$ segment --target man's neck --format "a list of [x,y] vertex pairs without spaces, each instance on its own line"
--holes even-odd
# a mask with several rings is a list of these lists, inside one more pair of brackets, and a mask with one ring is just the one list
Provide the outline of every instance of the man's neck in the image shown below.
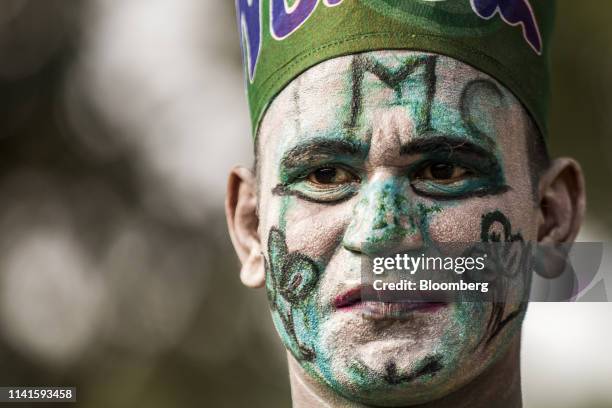
[[[500,408],[522,408],[520,372],[520,336],[518,334],[506,354],[493,365],[475,379],[462,388],[438,400],[426,404],[410,407],[413,408],[489,408],[493,406]],[[293,407],[300,408],[320,407],[365,408],[370,406],[351,401],[339,395],[325,385],[320,383],[312,378],[304,371],[291,354],[288,353],[289,367]]]

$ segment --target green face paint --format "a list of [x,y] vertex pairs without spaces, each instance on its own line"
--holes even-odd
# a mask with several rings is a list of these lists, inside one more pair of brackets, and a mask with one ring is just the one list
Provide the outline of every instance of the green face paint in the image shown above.
[[526,160],[523,124],[528,120],[522,106],[507,90],[487,76],[453,59],[423,53],[383,51],[339,58],[314,67],[293,81],[275,100],[263,121],[259,138],[260,228],[266,248],[266,284],[273,320],[285,346],[308,373],[347,398],[365,403],[416,404],[444,396],[471,380],[496,360],[519,329],[525,306],[511,302],[515,294],[506,287],[508,303],[496,308],[486,303],[453,303],[431,310],[416,311],[404,319],[375,319],[365,313],[358,296],[362,260],[391,252],[437,245],[442,242],[472,242],[497,239],[516,243],[533,239],[534,213],[514,203],[532,203]]

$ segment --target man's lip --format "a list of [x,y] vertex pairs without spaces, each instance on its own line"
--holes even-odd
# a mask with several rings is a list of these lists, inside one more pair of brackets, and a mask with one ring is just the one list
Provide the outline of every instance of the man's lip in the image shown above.
[[391,303],[385,302],[365,301],[360,309],[362,317],[367,320],[373,320],[377,321],[388,320],[405,320],[410,318],[414,312],[426,313],[430,312],[434,312],[448,305],[442,302],[426,302],[422,301],[402,302],[395,302]]
[[368,285],[363,285],[347,290],[334,298],[333,305],[336,310],[340,310],[347,311],[357,309],[361,309],[365,311],[373,311],[377,314],[381,314],[386,315],[389,310],[392,314],[415,311],[433,311],[443,306],[447,305],[447,302],[436,300],[438,301],[428,301],[426,296],[420,298],[425,300],[387,302],[372,300],[376,297],[369,295],[364,301],[363,297],[363,291],[373,291],[372,287]]
[[362,301],[362,287],[357,287],[348,290],[335,297],[333,302],[334,308],[339,309],[343,309],[350,308],[354,306]]

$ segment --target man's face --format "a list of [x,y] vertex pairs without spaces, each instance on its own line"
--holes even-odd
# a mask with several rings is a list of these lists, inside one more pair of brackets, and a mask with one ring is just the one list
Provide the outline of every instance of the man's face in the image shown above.
[[525,309],[516,292],[508,291],[505,304],[479,303],[453,303],[407,308],[364,302],[359,297],[362,261],[402,250],[417,250],[444,242],[534,241],[536,237],[536,215],[525,136],[528,118],[522,106],[508,90],[485,74],[451,58],[418,52],[384,51],[342,57],[319,64],[294,80],[274,101],[265,115],[259,134],[259,233],[265,249],[266,283],[274,323],[286,347],[306,371],[348,398],[380,404],[419,403],[439,398],[460,387],[488,368],[518,334]]

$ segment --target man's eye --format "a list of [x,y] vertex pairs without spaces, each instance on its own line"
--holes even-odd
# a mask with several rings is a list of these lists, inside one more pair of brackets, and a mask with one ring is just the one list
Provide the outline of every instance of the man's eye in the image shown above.
[[312,183],[320,185],[336,185],[348,183],[355,181],[356,177],[349,172],[341,168],[335,167],[324,167],[316,170],[311,173],[307,176],[307,180]]
[[441,183],[452,183],[471,175],[471,173],[468,169],[448,163],[433,163],[423,169],[418,176],[419,179],[429,180]]

